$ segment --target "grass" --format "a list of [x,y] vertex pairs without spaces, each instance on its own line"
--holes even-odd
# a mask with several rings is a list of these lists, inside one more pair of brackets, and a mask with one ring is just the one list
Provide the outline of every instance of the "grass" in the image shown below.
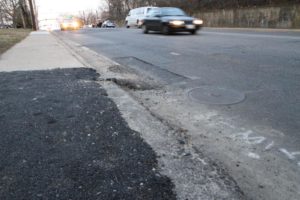
[[14,45],[19,42],[27,36],[31,31],[32,30],[26,29],[0,29],[0,54],[4,53],[7,50]]

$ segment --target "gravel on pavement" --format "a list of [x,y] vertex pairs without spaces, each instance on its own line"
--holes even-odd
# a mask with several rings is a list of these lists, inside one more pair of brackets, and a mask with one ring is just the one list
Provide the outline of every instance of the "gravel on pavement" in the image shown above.
[[159,173],[155,152],[143,140],[137,132],[131,130],[121,116],[117,106],[107,96],[106,92],[97,82],[98,75],[94,70],[85,68],[73,68],[38,71],[26,71],[4,72],[0,73],[0,200],[14,200],[57,199],[70,200],[125,199],[132,200],[137,199],[144,200],[177,199],[173,190],[174,186],[169,178]]

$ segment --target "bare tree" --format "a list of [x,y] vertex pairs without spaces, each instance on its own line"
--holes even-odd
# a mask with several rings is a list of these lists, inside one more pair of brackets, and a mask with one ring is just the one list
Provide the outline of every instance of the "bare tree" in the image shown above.
[[14,27],[20,27],[27,28],[29,24],[30,26],[31,24],[29,18],[29,13],[28,4],[27,0],[0,0],[0,17],[1,23],[12,23]]
[[79,18],[81,19],[83,23],[87,25],[90,24],[96,24],[99,18],[100,18],[100,14],[99,10],[85,10],[87,11],[83,11],[79,12],[78,17]]
[[4,19],[4,21],[8,22],[12,21],[15,26],[15,24],[17,17],[17,11],[19,4],[18,0],[0,0],[1,13],[2,11]]
[[183,9],[187,12],[191,14],[201,11],[206,10],[221,9],[232,8],[249,7],[271,5],[285,4],[296,3],[300,3],[300,0],[105,0],[107,5],[110,18],[118,21],[122,21],[125,17],[129,10],[137,7],[146,6],[166,6],[179,7]]

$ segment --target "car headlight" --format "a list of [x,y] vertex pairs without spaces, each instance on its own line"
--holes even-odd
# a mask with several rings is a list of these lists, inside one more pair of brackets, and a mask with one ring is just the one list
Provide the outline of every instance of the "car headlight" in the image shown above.
[[67,23],[63,23],[62,25],[63,27],[67,27],[69,25]]
[[172,25],[179,26],[183,25],[186,23],[184,21],[176,20],[168,22]]
[[196,19],[192,22],[196,25],[202,25],[203,24],[203,20],[197,19]]
[[79,25],[79,23],[78,22],[74,22],[72,23],[73,27],[77,28]]

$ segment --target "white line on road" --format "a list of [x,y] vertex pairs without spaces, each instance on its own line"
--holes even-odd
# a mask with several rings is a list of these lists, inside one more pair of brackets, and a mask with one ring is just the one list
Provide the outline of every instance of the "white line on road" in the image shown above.
[[203,33],[207,33],[211,34],[220,35],[237,36],[242,36],[255,38],[260,37],[264,38],[279,39],[291,39],[300,40],[300,35],[299,37],[293,36],[282,36],[270,35],[254,34],[237,33],[227,33],[215,32],[207,31],[203,31]]
[[177,56],[181,55],[181,54],[174,52],[170,52],[171,55]]

